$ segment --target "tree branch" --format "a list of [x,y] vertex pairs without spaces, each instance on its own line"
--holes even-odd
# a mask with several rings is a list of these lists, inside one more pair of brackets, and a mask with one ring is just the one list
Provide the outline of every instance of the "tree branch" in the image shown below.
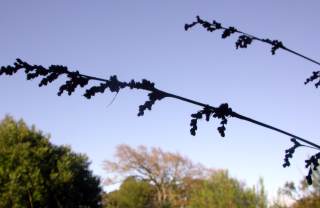
[[[69,71],[67,67],[58,65],[52,65],[47,68],[37,65],[31,65],[19,59],[17,59],[13,66],[0,67],[0,75],[12,75],[23,69],[28,80],[39,77],[43,77],[39,84],[39,87],[46,85],[52,82],[62,75],[66,75],[68,79],[60,88],[58,93],[59,97],[65,90],[70,96],[78,86],[85,87],[91,81],[96,81],[100,82],[100,85],[89,87],[85,92],[83,96],[90,100],[97,93],[104,93],[107,88],[109,91],[119,93],[120,90],[127,88],[147,91],[149,99],[144,104],[139,106],[139,111],[138,116],[143,116],[146,109],[150,110],[155,103],[155,101],[159,101],[165,98],[173,98],[188,103],[202,107],[203,109],[194,114],[191,115],[190,132],[192,135],[196,135],[197,125],[197,121],[205,116],[206,122],[213,118],[221,119],[220,123],[221,125],[217,129],[223,138],[225,135],[226,125],[228,120],[227,119],[231,117],[246,121],[251,123],[277,132],[309,145],[315,149],[320,150],[320,146],[308,140],[273,126],[248,117],[235,112],[229,107],[227,103],[222,104],[218,107],[216,107],[187,98],[164,91],[156,88],[154,83],[144,79],[140,83],[133,80],[126,82],[119,81],[115,75],[107,79],[82,74],[77,71]],[[318,166],[314,158],[320,157],[320,152],[319,154],[312,156],[306,163],[312,172],[311,165],[315,171]]]
[[[223,32],[221,38],[224,39],[230,36],[235,33],[235,34],[239,34],[238,38],[235,44],[236,45],[236,49],[241,48],[247,48],[254,40],[259,41],[266,44],[271,45],[271,51],[272,55],[275,55],[275,52],[279,49],[281,49],[297,56],[315,64],[319,66],[320,66],[320,62],[307,56],[300,53],[285,46],[282,42],[283,41],[275,40],[271,40],[267,38],[261,38],[256,36],[239,30],[234,27],[226,27],[222,26],[222,24],[214,20],[213,21],[212,23],[202,19],[198,16],[197,16],[195,21],[190,24],[185,24],[185,27],[184,27],[186,31],[198,24],[200,25],[208,31],[210,32],[214,32],[216,30],[223,30]],[[315,71],[310,77],[306,79],[305,84],[309,84],[308,83],[313,81],[318,80],[315,84],[315,88],[320,86],[320,71]]]

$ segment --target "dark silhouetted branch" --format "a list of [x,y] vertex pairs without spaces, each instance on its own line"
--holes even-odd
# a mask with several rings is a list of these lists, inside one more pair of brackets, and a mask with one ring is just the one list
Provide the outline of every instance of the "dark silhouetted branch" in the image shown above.
[[[17,59],[13,66],[2,66],[0,69],[0,75],[13,75],[23,68],[27,79],[29,80],[42,77],[38,87],[46,86],[54,81],[60,76],[64,75],[68,78],[64,84],[60,86],[58,93],[60,97],[65,91],[71,96],[77,87],[84,87],[88,85],[90,81],[97,81],[101,84],[92,86],[86,89],[83,96],[90,99],[98,93],[103,93],[107,90],[118,93],[121,90],[125,88],[148,91],[148,100],[143,104],[139,106],[138,116],[143,116],[146,109],[151,110],[156,101],[159,101],[165,98],[172,98],[202,107],[203,109],[191,115],[190,132],[194,137],[198,128],[197,123],[199,119],[205,118],[206,121],[210,121],[210,118],[215,118],[220,120],[220,125],[217,129],[220,135],[224,138],[226,129],[225,125],[226,125],[229,117],[237,118],[280,133],[292,138],[291,141],[295,144],[291,149],[286,150],[284,167],[290,166],[289,158],[292,158],[295,151],[298,147],[307,147],[320,150],[320,146],[306,139],[302,138],[273,126],[242,115],[233,111],[226,102],[218,107],[211,106],[200,102],[157,89],[153,83],[145,79],[139,82],[132,80],[129,82],[125,82],[119,81],[115,75],[114,75],[107,79],[91,76],[79,73],[79,71],[69,71],[66,66],[56,65],[52,65],[47,68],[40,65],[31,65],[24,61]],[[306,177],[309,184],[313,182],[311,176],[313,170],[316,170],[318,166],[317,162],[320,156],[319,152],[306,161],[306,168],[309,168],[309,175]],[[234,27],[225,32],[224,37],[229,35],[235,32]],[[246,45],[241,43],[240,47]],[[303,142],[304,144],[298,143]],[[311,146],[304,145],[306,144]]]
[[[320,62],[315,60],[300,53],[285,46],[281,41],[277,40],[264,39],[248,33],[243,32],[239,30],[234,27],[226,27],[222,26],[222,24],[214,20],[212,23],[202,19],[198,16],[197,15],[196,20],[197,21],[190,23],[192,24],[185,24],[185,27],[184,27],[186,31],[198,24],[200,25],[208,31],[210,32],[214,32],[216,30],[221,30],[223,31],[221,37],[223,39],[227,38],[233,34],[239,34],[238,38],[235,44],[236,48],[236,49],[241,48],[247,48],[254,40],[258,41],[271,45],[271,51],[272,55],[275,55],[275,52],[279,49],[281,49],[300,57],[304,59],[320,66]],[[312,75],[308,78],[306,79],[305,84],[318,80],[315,84],[315,87],[319,88],[320,84],[320,71],[314,71]]]

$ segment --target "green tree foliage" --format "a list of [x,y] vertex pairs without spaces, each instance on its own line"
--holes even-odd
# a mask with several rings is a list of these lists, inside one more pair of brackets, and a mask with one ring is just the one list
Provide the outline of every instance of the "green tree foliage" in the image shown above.
[[154,203],[153,198],[155,191],[154,187],[147,182],[143,180],[139,180],[138,178],[134,177],[127,177],[122,184],[119,189],[110,193],[105,195],[104,199],[104,203],[106,208],[150,208],[155,207]]
[[249,208],[257,208],[255,207],[263,208],[267,207],[267,201],[262,180],[260,180],[259,185],[260,188],[256,191],[255,188],[246,188],[243,183],[229,176],[227,171],[220,170],[211,175],[208,179],[206,179],[196,182],[198,183],[197,187],[191,190],[191,196],[188,208],[222,208],[226,207]]
[[149,150],[144,146],[140,146],[136,148],[133,148],[127,145],[118,145],[116,152],[116,161],[105,161],[104,167],[106,171],[119,177],[115,178],[109,177],[107,182],[117,182],[126,178],[129,176],[134,176],[139,178],[152,184],[155,189],[155,200],[158,207],[165,207],[169,204],[174,207],[181,207],[185,202],[185,190],[188,189],[187,182],[192,179],[207,176],[211,170],[203,167],[202,165],[193,163],[191,160],[176,153],[165,152],[159,148],[152,148]]
[[101,194],[100,179],[92,174],[89,168],[88,158],[85,155],[73,153],[70,148],[65,146],[57,146],[50,143],[49,138],[33,127],[29,128],[23,120],[17,122],[12,118],[7,116],[0,124],[0,207],[31,207],[93,207],[101,207]]
[[158,148],[152,148],[150,152],[146,147],[141,146],[135,149],[126,145],[120,145],[117,149],[115,161],[106,161],[105,166],[107,170],[117,174],[125,175],[126,177],[119,189],[105,195],[105,207],[110,208],[129,208],[133,207],[168,208],[218,208],[222,207],[239,208],[263,208],[267,207],[267,201],[262,179],[260,180],[257,188],[249,188],[239,181],[229,176],[227,171],[221,170],[214,170],[207,168],[199,164],[195,164],[187,158],[175,153],[165,152]]

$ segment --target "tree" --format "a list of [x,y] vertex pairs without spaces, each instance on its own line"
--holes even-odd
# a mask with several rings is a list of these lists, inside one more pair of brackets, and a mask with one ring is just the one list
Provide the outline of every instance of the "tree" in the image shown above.
[[0,207],[92,207],[101,207],[101,196],[102,190],[100,186],[100,179],[92,174],[89,168],[89,164],[88,159],[85,155],[72,152],[70,148],[66,146],[57,146],[50,143],[48,137],[34,127],[29,128],[23,120],[16,121],[11,117],[7,116],[0,122]]
[[260,188],[256,191],[255,188],[248,188],[244,186],[244,184],[235,179],[230,177],[227,171],[220,170],[214,173],[207,179],[200,181],[197,187],[191,190],[190,204],[190,208],[212,208],[217,208],[230,207],[257,208],[255,207],[263,208],[267,207],[267,202],[266,195],[264,192],[263,183],[260,179],[259,183]]
[[318,170],[317,170],[313,172],[313,184],[309,187],[305,180],[301,180],[299,185],[298,186],[293,182],[286,182],[283,188],[279,190],[280,197],[283,196],[288,198],[292,200],[293,201],[290,207],[295,208],[307,208],[320,207],[320,171]]
[[[229,176],[227,171],[221,170],[213,170],[205,167],[199,164],[195,164],[188,159],[176,153],[165,152],[158,148],[152,148],[149,152],[146,147],[140,145],[137,149],[132,148],[127,145],[121,145],[117,148],[115,161],[106,161],[105,166],[106,170],[113,174],[116,173],[122,175],[125,179],[119,190],[107,194],[107,198],[109,202],[109,207],[130,207],[129,202],[136,202],[136,204],[143,204],[156,207],[170,207],[174,208],[187,207],[207,208],[214,207],[256,207],[263,208],[267,206],[266,197],[262,179],[259,183],[259,188],[246,188],[244,184]],[[118,181],[115,177],[110,181]],[[150,203],[149,199],[153,199],[153,203]],[[128,204],[125,206],[119,204]]]
[[158,148],[153,148],[149,151],[145,146],[140,146],[135,149],[123,144],[118,146],[115,155],[117,160],[113,161],[105,161],[104,166],[105,170],[109,173],[114,173],[119,174],[121,178],[117,177],[115,178],[109,177],[107,183],[117,182],[129,176],[132,176],[148,182],[154,186],[156,201],[159,207],[163,207],[164,205],[169,203],[173,206],[183,203],[185,196],[183,193],[187,188],[187,183],[188,179],[201,178],[213,171],[206,168],[199,164],[195,164],[187,158],[180,155],[181,154],[166,152]]
[[131,176],[125,179],[121,185],[119,189],[104,195],[104,207],[109,208],[123,208],[121,207],[130,208],[151,208],[155,207],[154,200],[154,192],[155,190],[153,186],[146,181]]

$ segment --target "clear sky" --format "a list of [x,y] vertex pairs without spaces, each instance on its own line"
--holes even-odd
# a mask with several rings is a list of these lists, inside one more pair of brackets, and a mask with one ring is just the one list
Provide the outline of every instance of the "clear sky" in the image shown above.
[[[0,0],[0,65],[12,64],[17,57],[32,63],[47,66],[51,64],[62,64],[86,74],[103,77],[116,74],[120,80],[128,81],[133,78],[137,80],[144,78],[154,81],[158,88],[216,106],[226,102],[237,112],[271,124],[320,144],[317,121],[319,117],[320,91],[311,86],[304,86],[303,82],[315,70],[319,70],[317,66],[291,54],[279,50],[275,56],[271,55],[269,46],[257,42],[245,50],[235,50],[234,44],[236,36],[226,40],[220,39],[221,32],[209,33],[198,27],[186,32],[183,28],[184,24],[192,22],[197,14],[208,20],[217,20],[228,26],[235,26],[244,31],[263,37],[282,40],[286,46],[319,60],[320,45],[318,41],[320,33],[320,2],[316,0],[302,1],[295,0],[241,1],[192,1],[188,0],[136,1],[113,0],[107,1],[93,1],[75,0],[71,1]],[[169,151],[177,151],[193,160],[214,168],[229,169],[231,175],[246,182],[249,186],[256,184],[259,177],[263,177],[269,194],[274,195],[278,187],[288,180],[297,181],[308,173],[304,168],[304,161],[313,151],[298,150],[291,167],[286,169],[282,168],[284,150],[291,146],[288,137],[234,118],[229,120],[225,138],[221,138],[216,130],[216,122],[200,122],[197,137],[192,137],[189,132],[190,115],[201,108],[175,100],[168,99],[156,104],[151,112],[146,112],[145,117],[137,117],[138,106],[146,101],[147,93],[128,90],[121,91],[112,105],[107,107],[114,95],[110,93],[98,96],[88,101],[80,95],[81,89],[71,97],[65,95],[59,98],[56,94],[59,86],[59,82],[44,88],[37,88],[37,81],[26,81],[22,73],[13,77],[0,77],[0,117],[10,114],[16,118],[22,118],[29,124],[35,124],[39,129],[51,134],[53,144],[69,144],[75,151],[87,154],[92,162],[92,170],[102,177],[106,176],[102,166],[103,159],[112,159],[117,144],[157,146]]]

